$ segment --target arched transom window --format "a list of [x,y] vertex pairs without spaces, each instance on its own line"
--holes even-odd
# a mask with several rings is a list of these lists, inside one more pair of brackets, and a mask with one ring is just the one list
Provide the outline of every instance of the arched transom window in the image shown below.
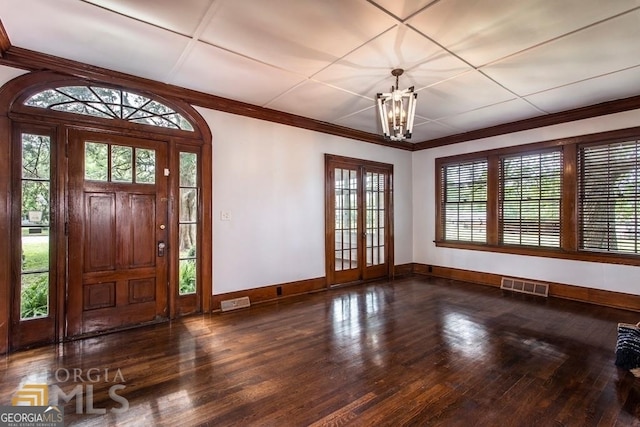
[[47,89],[30,96],[23,104],[28,106],[109,119],[119,119],[131,122],[167,128],[194,132],[194,128],[186,118],[166,105],[142,95],[124,90],[95,86],[66,86],[53,89]]

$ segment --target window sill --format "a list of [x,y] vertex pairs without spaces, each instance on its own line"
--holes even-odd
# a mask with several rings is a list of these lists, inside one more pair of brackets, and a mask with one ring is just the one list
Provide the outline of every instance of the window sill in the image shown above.
[[580,251],[567,251],[559,249],[532,247],[521,247],[511,246],[489,245],[480,243],[441,241],[434,241],[436,247],[470,250],[530,256],[553,258],[613,264],[640,266],[640,256],[636,255],[629,255]]

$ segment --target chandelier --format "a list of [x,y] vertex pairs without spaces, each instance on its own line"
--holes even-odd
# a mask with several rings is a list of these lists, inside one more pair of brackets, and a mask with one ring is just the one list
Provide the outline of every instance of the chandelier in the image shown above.
[[396,77],[396,86],[392,87],[390,93],[378,93],[376,99],[383,132],[385,139],[393,141],[400,141],[411,138],[415,113],[417,95],[414,91],[414,86],[407,89],[399,90],[398,83],[399,76],[403,74],[404,69],[395,69],[390,73]]

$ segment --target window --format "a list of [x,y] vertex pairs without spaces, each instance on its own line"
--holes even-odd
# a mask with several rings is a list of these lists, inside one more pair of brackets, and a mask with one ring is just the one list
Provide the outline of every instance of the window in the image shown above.
[[486,242],[487,200],[487,159],[447,165],[442,168],[442,190],[444,210],[444,238],[451,241]]
[[436,173],[436,217],[435,240],[436,246],[526,255],[640,266],[640,161],[640,127],[626,129],[482,151],[435,159]]
[[180,152],[179,157],[180,176],[179,185],[180,200],[179,205],[179,295],[193,294],[197,293],[197,277],[198,207],[198,178],[197,169],[198,161],[196,153]]
[[121,183],[155,184],[156,168],[156,150],[134,147],[122,146],[96,142],[86,142],[85,147],[84,175],[86,180],[95,181]]
[[40,108],[108,119],[119,119],[131,122],[173,129],[183,130],[193,132],[194,128],[186,118],[166,105],[142,95],[119,89],[91,86],[67,86],[45,90],[32,95],[23,104],[27,106]]
[[579,246],[582,250],[630,254],[640,254],[640,222],[638,218],[640,211],[640,142],[631,141],[584,146],[580,148],[578,165],[579,171]]
[[51,164],[51,140],[49,136],[24,133],[21,135],[22,165],[21,185],[22,189],[21,202],[21,253],[22,259],[20,271],[21,284],[20,299],[20,320],[26,320],[49,316],[50,248]]
[[501,244],[531,246],[560,247],[560,224],[562,185],[562,151],[549,152],[509,156],[501,159],[500,164],[500,208]]

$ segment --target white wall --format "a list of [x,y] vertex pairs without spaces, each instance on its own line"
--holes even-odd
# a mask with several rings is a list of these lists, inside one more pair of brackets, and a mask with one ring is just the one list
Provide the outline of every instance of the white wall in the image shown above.
[[640,295],[640,284],[638,280],[640,271],[639,267],[609,264],[485,252],[445,248],[437,248],[434,243],[435,237],[435,187],[434,182],[436,158],[503,147],[638,126],[640,122],[640,110],[626,112],[536,129],[421,151],[413,153],[413,202],[414,206],[413,223],[414,262],[425,264],[521,277],[535,280],[555,282]]
[[[355,141],[344,138],[206,109],[198,108],[208,123],[213,133],[213,258],[214,294],[320,277],[325,276],[324,160],[326,153],[394,164],[395,264],[412,263],[412,152]],[[231,221],[221,221],[220,211],[230,212]]]
[[27,71],[10,67],[0,65],[0,88],[7,82],[14,78],[27,73]]
[[[434,158],[635,126],[640,125],[640,110],[626,112],[412,153],[282,125],[204,109],[199,109],[213,131],[214,294],[324,276],[324,153],[340,155],[394,164],[395,188],[395,261],[397,265],[412,262],[501,274],[629,293],[640,295],[638,267],[452,249],[435,247],[435,217]],[[0,65],[0,85],[26,72]],[[229,211],[232,221],[220,221],[220,211]]]

